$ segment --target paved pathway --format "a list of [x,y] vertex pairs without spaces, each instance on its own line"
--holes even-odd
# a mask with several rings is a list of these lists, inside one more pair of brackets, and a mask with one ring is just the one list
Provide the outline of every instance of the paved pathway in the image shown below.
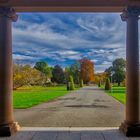
[[29,109],[15,110],[14,112],[15,116],[15,120],[18,121],[21,126],[36,127],[114,127],[119,126],[124,119],[124,106],[113,98],[104,93],[105,92],[101,90],[96,87],[85,87],[83,88],[66,95],[55,100],[51,102],[41,104],[41,105],[36,106]]
[[21,131],[11,137],[0,138],[0,140],[140,140],[140,138],[134,138],[128,137],[130,138],[125,137],[123,133],[119,132],[118,128],[23,128]]

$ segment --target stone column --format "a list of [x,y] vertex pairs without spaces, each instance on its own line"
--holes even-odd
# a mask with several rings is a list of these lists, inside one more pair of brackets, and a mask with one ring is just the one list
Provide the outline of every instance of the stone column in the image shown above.
[[121,16],[123,21],[126,21],[127,25],[127,36],[126,55],[126,89],[127,87],[126,94],[126,117],[124,122],[120,127],[121,130],[128,136],[140,136],[140,106],[139,87],[139,46],[138,27],[138,22],[140,11],[140,7],[127,7]]
[[13,114],[12,97],[12,80],[13,74],[12,69],[12,21],[16,21],[17,20],[17,16],[13,8],[1,7],[0,8],[0,136],[9,136],[13,133],[17,131],[17,127],[16,123],[14,123],[13,118]]

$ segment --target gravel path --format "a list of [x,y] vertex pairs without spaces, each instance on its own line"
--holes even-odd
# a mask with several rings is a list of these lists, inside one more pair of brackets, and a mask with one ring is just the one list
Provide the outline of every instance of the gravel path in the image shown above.
[[27,109],[16,109],[14,112],[16,122],[17,120],[21,126],[40,127],[114,127],[119,126],[124,119],[124,105],[117,101],[113,98],[109,96],[97,87],[89,86],[88,86],[79,90],[71,92],[71,93],[57,99],[51,102],[41,104],[37,106]]

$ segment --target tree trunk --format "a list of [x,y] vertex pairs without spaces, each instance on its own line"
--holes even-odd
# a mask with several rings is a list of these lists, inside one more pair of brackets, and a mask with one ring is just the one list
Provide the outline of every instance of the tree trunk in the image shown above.
[[120,86],[120,82],[118,82],[118,86]]

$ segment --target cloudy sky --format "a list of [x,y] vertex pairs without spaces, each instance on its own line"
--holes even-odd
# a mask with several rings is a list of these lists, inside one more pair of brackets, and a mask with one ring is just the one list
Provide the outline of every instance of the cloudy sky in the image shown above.
[[121,21],[120,14],[94,13],[25,13],[18,13],[19,17],[18,21],[13,24],[13,57],[15,62],[19,62],[25,64],[33,64],[37,61],[42,60],[46,61],[50,65],[54,65],[59,64],[63,67],[72,64],[76,60],[78,60],[84,57],[87,57],[93,61],[95,65],[96,72],[104,71],[105,68],[109,67],[114,59],[122,57],[125,58],[125,53],[126,23]]

